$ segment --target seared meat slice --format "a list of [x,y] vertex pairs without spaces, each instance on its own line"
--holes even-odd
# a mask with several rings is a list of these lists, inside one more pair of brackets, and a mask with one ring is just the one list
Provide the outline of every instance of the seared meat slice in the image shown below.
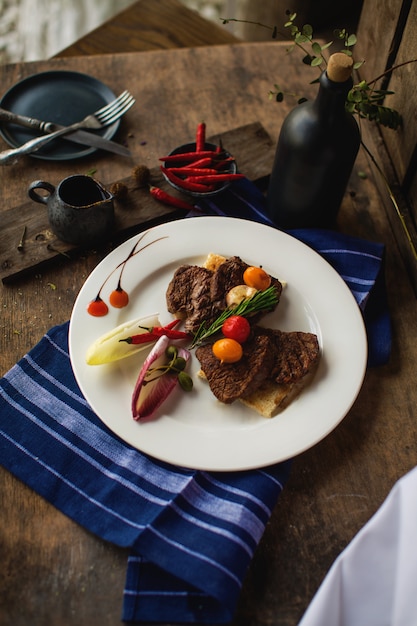
[[[195,333],[203,322],[208,327],[226,308],[226,296],[229,290],[236,286],[243,284],[243,274],[248,265],[238,257],[233,257],[224,262],[214,271],[198,266],[184,264],[177,269],[167,288],[166,299],[168,311],[181,319],[185,320],[185,329],[190,332]],[[278,301],[282,291],[282,285],[278,279],[271,277],[277,291]],[[260,319],[265,312],[260,312],[251,318],[252,323]]]
[[[211,271],[199,266],[183,265],[178,268],[169,284],[166,294],[167,307],[169,312],[182,319],[186,319],[185,328],[189,331],[196,331],[203,319],[212,319],[213,315],[212,311],[213,307],[210,296],[210,279],[212,275]],[[214,317],[218,316],[214,313]]]
[[206,344],[196,349],[196,356],[201,364],[201,368],[215,397],[222,402],[228,404],[257,390],[267,377],[273,364],[274,353],[269,349],[270,339],[265,335],[252,335],[243,346],[243,357],[236,363],[221,363],[218,358],[214,356],[211,344]]
[[243,275],[248,266],[248,264],[244,262],[237,256],[233,256],[222,263],[213,274],[211,281],[211,297],[214,302],[218,302],[223,304],[223,308],[226,308],[225,296],[230,290],[232,288],[238,285],[244,284]]
[[[233,287],[244,284],[243,275],[249,265],[237,256],[233,256],[221,264],[214,273],[211,280],[211,299],[222,308],[226,308],[226,303],[225,299],[226,295]],[[282,290],[282,285],[279,280],[271,276],[271,285],[274,285],[277,291],[278,299],[280,298]]]
[[275,354],[274,363],[270,376],[276,383],[283,384],[296,382],[308,374],[315,365],[319,357],[319,350],[318,337],[314,334],[300,331],[290,332],[284,332],[279,330],[265,329],[258,327],[258,331],[269,336],[272,340],[271,347]]
[[249,340],[243,344],[243,358],[236,363],[223,364],[213,355],[211,343],[197,348],[196,355],[213,393],[217,399],[225,403],[230,403],[238,399],[244,399],[263,387],[268,383],[293,386],[309,374],[314,372],[319,359],[319,347],[317,336],[311,333],[301,332],[285,332],[254,326]]

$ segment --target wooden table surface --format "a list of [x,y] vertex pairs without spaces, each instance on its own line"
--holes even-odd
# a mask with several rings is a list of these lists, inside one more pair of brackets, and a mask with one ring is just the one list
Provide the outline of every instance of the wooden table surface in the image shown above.
[[[344,200],[339,221],[341,231],[386,244],[386,276],[393,329],[393,353],[387,366],[368,370],[360,395],[341,424],[320,443],[294,460],[291,476],[269,522],[249,570],[233,626],[295,626],[334,559],[381,504],[396,480],[417,464],[417,421],[414,416],[417,397],[414,374],[417,363],[416,300],[394,237],[381,204],[367,160],[361,152]],[[28,74],[49,69],[72,69],[93,75],[105,82],[116,92],[128,87],[137,98],[137,105],[124,117],[116,139],[130,145],[132,160],[100,152],[75,162],[48,162],[28,157],[17,165],[0,170],[2,212],[27,203],[26,190],[30,181],[45,177],[54,184],[68,174],[96,170],[95,176],[105,184],[130,176],[133,165],[143,163],[156,168],[158,157],[179,143],[192,138],[197,123],[204,118],[210,134],[214,135],[259,121],[275,143],[283,118],[293,103],[278,104],[268,99],[268,92],[275,81],[298,93],[313,93],[311,70],[279,43],[242,43],[178,49],[90,55],[84,40],[78,56],[0,67],[2,92]],[[113,626],[119,623],[127,553],[92,536],[6,472],[0,468],[0,623],[5,626]],[[75,298],[87,276],[111,248],[110,244],[69,259],[62,257],[22,279],[0,286],[2,302],[0,368],[2,375],[37,342],[48,328],[69,319]],[[265,151],[271,167],[273,150]],[[133,33],[128,46],[135,44]],[[248,164],[246,174],[254,173]]]

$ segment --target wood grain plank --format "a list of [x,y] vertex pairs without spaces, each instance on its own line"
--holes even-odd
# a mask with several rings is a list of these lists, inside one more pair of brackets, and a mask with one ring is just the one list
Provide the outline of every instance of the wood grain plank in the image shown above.
[[366,0],[363,5],[357,32],[358,41],[354,50],[356,60],[366,60],[360,71],[361,77],[368,81],[373,80],[385,71],[390,53],[394,45],[394,40],[397,26],[402,5],[402,0],[391,0],[382,3],[377,0]]
[[[77,246],[69,244],[58,239],[49,227],[47,207],[29,201],[2,213],[2,228],[0,232],[0,277],[3,282],[7,283],[35,271],[57,260],[71,259],[83,250]],[[127,198],[123,201],[114,198],[115,218],[115,227],[109,235],[108,242],[118,243],[140,231],[162,222],[184,217],[184,211],[167,206],[156,201],[149,193],[147,187],[139,187],[132,174],[124,179],[107,183],[106,188],[110,191],[114,182],[118,182],[123,184],[127,190]],[[275,145],[259,123],[253,123],[227,132],[208,139],[219,142],[235,157],[240,171],[253,181],[267,177],[270,172],[270,162],[274,155]],[[172,195],[191,203],[192,198],[173,189],[164,179],[158,167],[150,170],[151,183],[165,190]],[[22,251],[17,248],[24,234],[24,247]]]
[[[417,144],[417,128],[416,91],[415,87],[417,72],[417,62],[398,67],[392,74],[388,85],[395,93],[386,99],[386,104],[399,111],[403,118],[403,126],[396,133],[382,127],[382,133],[397,176],[402,187],[406,176],[413,179],[415,172],[415,164],[411,163]],[[412,3],[410,11],[402,33],[401,41],[394,65],[400,65],[408,61],[417,59],[417,3]],[[411,166],[414,168],[413,172],[408,171]],[[414,206],[416,217],[417,215],[417,207]],[[414,197],[410,196],[411,201],[415,201]]]
[[[341,231],[386,244],[386,276],[393,333],[392,357],[384,367],[369,369],[359,397],[339,427],[316,447],[295,458],[289,482],[277,504],[247,574],[233,626],[296,626],[333,560],[380,505],[396,480],[417,463],[417,423],[415,419],[417,351],[416,301],[369,163],[360,151],[341,210],[339,225]],[[268,100],[268,91],[275,81],[300,94],[314,94],[317,88],[310,86],[311,72],[296,56],[287,54],[285,45],[265,43],[86,57],[0,67],[1,89],[6,89],[27,74],[46,69],[74,69],[95,75],[116,89],[133,86],[139,105],[126,116],[117,138],[128,143],[133,155],[131,162],[98,152],[81,163],[49,163],[29,158],[16,168],[4,168],[0,171],[1,213],[27,202],[26,191],[29,181],[46,177],[54,183],[68,174],[96,170],[95,177],[104,182],[127,179],[134,164],[143,163],[156,168],[158,156],[192,136],[197,122],[203,118],[213,136],[259,121],[275,144],[283,118],[294,103],[286,100],[282,106]],[[113,626],[120,623],[121,596],[126,568],[126,552],[96,539],[0,468],[0,623],[5,626],[50,626],[51,622],[64,626]],[[0,285],[2,300],[0,371],[5,372],[38,341],[45,331],[69,318],[77,293],[89,274],[113,246],[85,253],[70,262],[65,258],[9,285]],[[249,163],[255,153],[249,141],[245,151]],[[317,285],[325,297],[332,298],[323,285]],[[267,156],[265,166],[273,164]]]
[[98,54],[125,52],[134,52],[138,51],[236,43],[240,40],[220,25],[204,19],[195,11],[189,9],[177,0],[155,0],[151,2],[140,0],[104,24],[89,33],[58,53],[56,57]]
[[[417,123],[415,85],[416,62],[398,68],[379,80],[375,86],[391,89],[395,93],[387,97],[384,104],[399,111],[403,119],[403,126],[396,131],[383,127],[373,128],[367,123],[362,124],[362,134],[365,141],[383,174],[382,177],[374,166],[376,180],[387,215],[395,233],[413,284],[417,294],[417,236],[416,232],[417,206],[416,198],[417,186],[416,174],[417,164]],[[360,77],[370,81],[384,73],[388,67],[396,66],[417,58],[417,5],[413,2],[394,0],[382,4],[374,0],[366,0],[363,6],[358,33],[358,43],[355,48],[356,59],[365,59],[365,63],[360,69]]]

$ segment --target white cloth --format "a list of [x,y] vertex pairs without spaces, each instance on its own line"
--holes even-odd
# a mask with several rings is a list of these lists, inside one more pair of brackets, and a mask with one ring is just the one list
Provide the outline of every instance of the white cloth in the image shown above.
[[417,466],[397,482],[380,508],[355,537],[335,561],[299,623],[299,626],[417,626]]

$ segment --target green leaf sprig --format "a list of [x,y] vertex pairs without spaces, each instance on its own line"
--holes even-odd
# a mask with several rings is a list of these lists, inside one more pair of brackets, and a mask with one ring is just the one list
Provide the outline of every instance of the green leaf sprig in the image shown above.
[[256,292],[252,297],[245,299],[233,308],[224,310],[208,327],[204,321],[199,327],[195,334],[190,347],[193,348],[220,331],[225,320],[234,315],[238,315],[247,317],[261,311],[265,312],[272,311],[279,302],[279,296],[275,286],[271,286],[265,290]]
[[[356,115],[360,118],[365,118],[371,121],[375,121],[381,125],[396,130],[401,126],[402,118],[399,112],[383,104],[385,97],[394,93],[384,89],[375,89],[374,84],[382,77],[378,78],[369,82],[363,80],[353,86],[348,94],[345,105],[348,112]],[[296,22],[297,14],[287,11],[288,20],[283,26],[289,30],[293,43],[289,48],[289,52],[297,47],[304,52],[303,63],[320,69],[320,74],[327,63],[326,52],[334,43],[333,40],[322,45],[314,39],[313,27],[309,24],[305,24],[300,29]],[[343,46],[340,51],[353,58],[353,49],[357,41],[357,36],[343,28],[334,30],[334,36]],[[278,102],[282,102],[285,95],[294,95],[285,93],[278,84],[274,84],[274,89],[269,92],[269,98],[274,98]],[[362,65],[364,61],[356,61],[353,65],[353,70],[358,70]],[[296,96],[298,104],[305,102],[306,98]],[[318,82],[318,78],[310,82]]]

